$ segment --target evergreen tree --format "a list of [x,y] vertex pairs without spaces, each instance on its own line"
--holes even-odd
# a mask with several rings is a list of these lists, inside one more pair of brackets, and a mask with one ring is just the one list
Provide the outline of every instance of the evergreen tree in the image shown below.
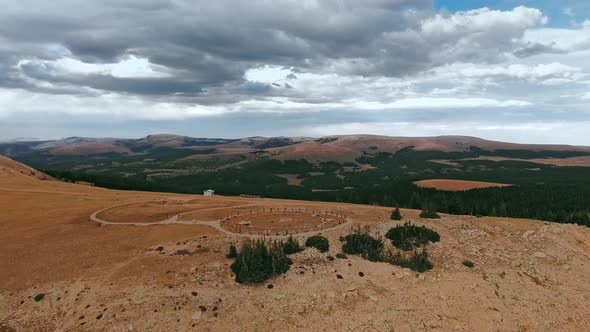
[[261,283],[275,275],[285,273],[289,268],[292,262],[285,254],[283,250],[283,242],[268,243],[261,239],[254,241],[246,241],[243,245],[234,262],[231,266],[231,270],[235,275],[235,281],[239,283]]
[[237,256],[238,255],[236,246],[233,244],[231,244],[229,248],[229,251],[226,257],[229,258],[236,258]]
[[439,219],[440,217],[436,211],[432,209],[424,208],[420,214],[420,218],[433,219]]
[[315,235],[310,237],[305,241],[307,242],[304,244],[308,247],[312,247],[317,249],[321,252],[327,252],[329,249],[329,240],[326,238],[320,235]]
[[302,248],[297,240],[291,236],[290,236],[285,243],[282,244],[283,250],[283,252],[287,255],[289,255],[297,253],[303,251],[303,248]]
[[395,221],[402,220],[402,215],[401,215],[399,207],[396,207],[392,212],[391,217],[390,215],[391,220],[397,220]]

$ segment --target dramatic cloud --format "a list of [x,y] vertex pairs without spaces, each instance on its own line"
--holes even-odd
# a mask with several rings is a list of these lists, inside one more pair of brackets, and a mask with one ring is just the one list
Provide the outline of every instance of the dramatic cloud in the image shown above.
[[[482,133],[516,131],[531,125],[534,112],[543,122],[590,120],[586,105],[590,83],[590,23],[580,10],[551,13],[520,5],[508,10],[477,8],[454,12],[435,11],[432,0],[284,0],[270,1],[106,0],[81,3],[73,0],[48,1],[24,0],[4,3],[0,16],[0,137],[85,135],[90,132],[76,123],[111,123],[103,128],[104,136],[129,135],[130,131],[141,135],[163,130],[201,136],[203,131],[216,132],[207,121],[215,121],[218,129],[238,128],[213,136],[270,135],[286,131],[257,127],[261,122],[274,128],[288,128],[291,134],[309,133],[309,123],[300,119],[304,116],[318,120],[317,128],[354,128],[371,133],[379,128],[390,128],[388,134],[399,134],[396,129],[374,123],[413,123],[417,135],[429,133],[420,123],[427,120],[450,129],[461,118],[468,118],[475,128],[492,128]],[[581,20],[570,27],[551,26],[551,15],[564,15]],[[530,122],[504,130],[498,129],[502,122],[517,119]],[[585,139],[590,145],[590,135],[575,140]]]

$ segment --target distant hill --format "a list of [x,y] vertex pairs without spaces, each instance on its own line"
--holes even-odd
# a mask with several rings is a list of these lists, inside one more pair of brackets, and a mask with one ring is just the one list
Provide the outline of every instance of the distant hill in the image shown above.
[[305,159],[311,161],[352,161],[366,153],[386,152],[392,153],[409,148],[420,151],[465,152],[475,148],[488,151],[506,150],[551,151],[590,152],[590,147],[559,145],[520,144],[485,140],[476,137],[456,136],[421,137],[396,137],[369,135],[332,136],[319,138],[301,137],[252,137],[239,139],[199,138],[167,134],[157,134],[138,139],[94,138],[73,137],[60,140],[40,141],[23,141],[0,143],[0,154],[12,157],[35,152],[44,153],[51,156],[77,156],[116,153],[130,155],[143,154],[158,148],[168,148],[195,152],[214,149],[216,154],[241,154],[262,151],[269,153],[272,158],[285,160],[292,159]]

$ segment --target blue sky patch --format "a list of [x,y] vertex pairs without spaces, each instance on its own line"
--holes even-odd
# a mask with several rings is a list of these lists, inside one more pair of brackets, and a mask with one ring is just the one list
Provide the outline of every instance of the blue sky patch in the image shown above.
[[452,12],[470,10],[485,7],[500,10],[510,10],[518,6],[525,6],[540,9],[549,19],[548,26],[557,27],[566,27],[582,23],[586,20],[590,19],[590,1],[582,0],[563,0],[559,1],[551,0],[464,0],[460,1],[454,0],[435,0],[435,9],[446,9]]

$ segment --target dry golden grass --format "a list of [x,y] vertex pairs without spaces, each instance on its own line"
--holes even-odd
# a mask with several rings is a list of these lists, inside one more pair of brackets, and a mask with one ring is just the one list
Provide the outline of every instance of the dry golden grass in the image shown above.
[[277,211],[271,212],[267,210],[263,212],[255,210],[250,214],[235,216],[224,222],[223,227],[231,231],[239,233],[256,233],[263,234],[268,231],[268,234],[279,234],[283,231],[296,231],[300,233],[330,228],[344,222],[344,218],[333,215],[314,213],[310,210],[298,212],[294,212],[289,209],[286,211]]
[[169,200],[167,205],[160,202],[151,202],[139,203],[117,207],[103,211],[97,215],[100,219],[111,222],[134,223],[145,223],[161,221],[169,218],[180,213],[196,210],[200,208],[204,208],[203,205],[169,205]]
[[438,190],[449,191],[462,191],[474,189],[496,187],[502,187],[511,186],[510,184],[494,183],[490,182],[472,181],[460,180],[438,179],[433,179],[431,180],[423,180],[414,182],[417,186],[425,188],[433,188]]
[[566,158],[545,158],[527,159],[509,158],[503,157],[485,156],[481,156],[477,158],[465,159],[466,160],[479,160],[502,161],[518,161],[535,163],[549,165],[564,167],[590,167],[590,156],[582,156]]

